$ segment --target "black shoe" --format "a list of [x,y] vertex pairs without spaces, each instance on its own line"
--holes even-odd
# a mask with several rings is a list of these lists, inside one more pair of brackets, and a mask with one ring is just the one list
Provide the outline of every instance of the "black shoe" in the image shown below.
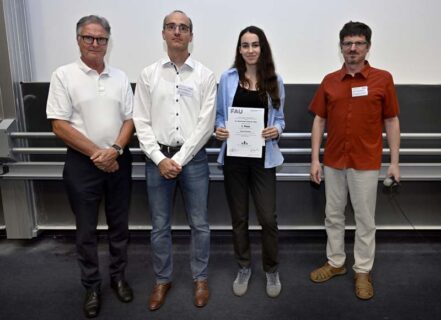
[[132,301],[133,299],[133,294],[132,290],[128,284],[128,283],[123,280],[118,280],[120,281],[112,282],[111,285],[112,289],[114,290],[119,300],[126,303]]
[[84,312],[87,318],[94,318],[98,316],[100,309],[100,304],[101,304],[100,300],[100,296],[98,292],[94,290],[88,290],[86,294],[85,300],[84,303]]

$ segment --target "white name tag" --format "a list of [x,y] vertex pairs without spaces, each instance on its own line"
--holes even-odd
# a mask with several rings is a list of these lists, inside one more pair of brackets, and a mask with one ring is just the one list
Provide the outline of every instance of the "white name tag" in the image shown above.
[[367,96],[368,94],[368,88],[367,86],[364,86],[360,87],[353,87],[352,90],[352,97]]
[[191,97],[193,94],[193,88],[188,86],[183,85],[179,85],[177,89],[179,95],[182,96],[186,96]]

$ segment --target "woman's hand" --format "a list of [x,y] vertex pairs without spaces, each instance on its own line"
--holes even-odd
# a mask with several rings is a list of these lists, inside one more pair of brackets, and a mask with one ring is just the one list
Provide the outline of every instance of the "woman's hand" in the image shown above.
[[262,136],[265,140],[276,139],[278,138],[279,134],[279,133],[276,127],[266,127],[262,132]]
[[218,127],[215,132],[216,139],[220,140],[221,141],[225,141],[229,136],[229,131],[227,129]]

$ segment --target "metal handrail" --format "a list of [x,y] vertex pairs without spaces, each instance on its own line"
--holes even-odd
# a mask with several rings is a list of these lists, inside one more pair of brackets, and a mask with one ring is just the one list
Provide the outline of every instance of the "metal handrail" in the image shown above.
[[[65,154],[68,148],[62,147],[15,147],[11,149],[12,153],[19,154]],[[441,155],[441,148],[400,148],[400,155],[435,156]],[[282,154],[287,155],[311,155],[311,148],[280,148]],[[218,154],[221,148],[206,148],[207,154]],[[130,151],[134,154],[144,154],[140,148],[130,148]],[[383,148],[383,155],[387,155],[391,153],[389,148]],[[319,152],[323,153],[325,149],[321,148]]]
[[[51,132],[10,132],[9,135],[11,138],[18,139],[28,139],[51,138],[56,138],[55,134]],[[441,133],[401,133],[400,135],[401,139],[411,140],[432,139],[441,139]],[[281,139],[311,139],[311,133],[301,132],[298,133],[294,132],[286,132],[281,135]],[[386,134],[383,132],[383,138],[386,138]],[[325,138],[327,134],[325,132],[324,136]]]
[[[12,147],[10,152],[17,154],[39,154],[54,155],[65,154],[67,149],[64,147]],[[400,155],[431,156],[437,156],[441,155],[441,148],[404,148],[400,149]],[[14,139],[32,139],[53,138],[57,138],[53,132],[11,132],[7,134]],[[401,133],[401,138],[406,140],[441,139],[441,133]],[[286,132],[282,134],[281,138],[285,140],[290,140],[311,139],[311,133],[303,132],[298,133],[294,132]],[[285,155],[311,155],[311,148],[281,148],[281,152]],[[206,148],[207,154],[218,154],[220,150],[219,148]],[[130,151],[134,154],[144,154],[140,148],[130,148]],[[390,154],[390,149],[384,147],[383,154],[386,155]],[[323,153],[325,149],[321,149],[320,152]],[[386,136],[383,132],[384,139]]]
[[[64,163],[59,161],[55,162],[43,161],[45,162],[32,161],[34,162],[16,162],[5,164],[8,168],[8,172],[1,176],[0,179],[17,179],[40,180],[58,180],[62,178],[62,174]],[[401,180],[406,181],[441,181],[441,163],[400,163],[401,176]],[[310,163],[286,163],[277,169],[276,176],[278,181],[309,181],[310,177],[309,173],[310,167]],[[145,162],[133,162],[132,171],[132,178],[135,180],[141,180],[145,179]],[[210,180],[217,181],[223,180],[223,173],[221,167],[216,163],[209,163],[210,173]],[[389,163],[382,163],[380,171],[379,180],[384,179]]]

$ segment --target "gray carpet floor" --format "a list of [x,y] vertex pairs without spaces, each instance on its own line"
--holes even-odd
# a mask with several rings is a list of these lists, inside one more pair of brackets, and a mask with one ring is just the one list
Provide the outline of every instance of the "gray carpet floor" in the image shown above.
[[[375,297],[368,301],[359,301],[353,293],[353,271],[322,284],[311,283],[308,273],[325,262],[325,235],[323,231],[309,232],[282,232],[280,238],[280,265],[279,270],[283,287],[281,295],[276,299],[267,298],[265,291],[265,277],[260,260],[260,239],[258,233],[252,234],[253,273],[247,294],[240,298],[233,295],[231,287],[237,268],[233,258],[231,237],[229,233],[212,233],[212,241],[209,282],[211,293],[209,304],[204,308],[199,309],[193,306],[192,283],[189,262],[189,236],[185,231],[174,235],[174,275],[173,286],[163,307],[158,311],[150,312],[147,307],[147,300],[154,281],[151,262],[148,232],[137,232],[132,234],[129,250],[129,265],[127,271],[127,279],[134,290],[135,300],[127,305],[119,302],[110,288],[107,273],[108,256],[105,234],[100,235],[99,253],[103,277],[102,296],[102,306],[99,319],[228,319],[329,319],[434,320],[441,319],[441,235],[436,232],[426,233],[377,231],[377,254],[373,273]],[[28,319],[83,319],[82,306],[84,291],[79,282],[79,270],[76,259],[73,233],[55,235],[46,233],[33,240],[0,240],[0,320]],[[350,268],[353,262],[353,233],[347,232],[347,264]]]

